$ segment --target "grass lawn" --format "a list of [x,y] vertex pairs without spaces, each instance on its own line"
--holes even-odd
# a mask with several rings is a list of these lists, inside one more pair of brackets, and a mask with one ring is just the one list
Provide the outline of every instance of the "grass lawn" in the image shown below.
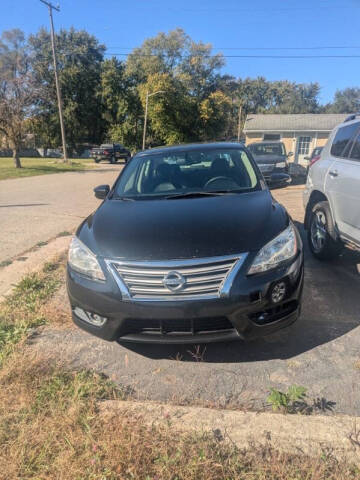
[[27,275],[17,286],[14,291],[0,306],[0,480],[44,480],[51,479],[74,480],[360,480],[360,470],[355,466],[334,459],[326,450],[321,457],[310,458],[301,454],[290,455],[268,448],[252,446],[246,449],[239,449],[230,441],[218,439],[212,432],[181,433],[173,431],[171,423],[157,426],[148,424],[145,418],[126,412],[100,415],[99,405],[106,400],[125,400],[129,394],[109,379],[95,371],[75,370],[60,361],[56,362],[41,356],[41,351],[32,351],[27,340],[44,324],[56,324],[57,320],[49,305],[51,299],[63,281],[65,266],[63,257],[56,261],[46,263],[42,271]]
[[15,178],[64,172],[73,171],[77,171],[94,168],[92,166],[87,164],[91,163],[91,159],[71,159],[71,164],[58,163],[58,159],[52,158],[21,158],[22,169],[16,169],[12,158],[4,157],[0,157],[0,180],[11,178]]

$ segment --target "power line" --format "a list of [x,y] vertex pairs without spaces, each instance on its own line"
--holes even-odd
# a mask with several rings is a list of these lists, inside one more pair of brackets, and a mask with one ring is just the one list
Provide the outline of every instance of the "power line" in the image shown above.
[[[322,46],[300,47],[217,47],[211,46],[215,50],[247,50],[251,51],[252,50],[256,51],[263,50],[320,50],[343,49],[360,49],[360,45],[358,46]],[[114,49],[127,50],[134,50],[142,47],[127,47],[115,46],[111,46],[106,48],[106,50]]]
[[[181,8],[175,7],[170,9],[174,11],[193,12],[203,13],[208,12],[239,13],[243,13],[258,12],[267,14],[268,10],[262,7],[244,8]],[[316,9],[323,9],[323,8],[335,10],[354,10],[360,7],[357,5],[346,5],[348,6],[340,5],[329,5],[328,2],[323,2],[322,4],[314,5],[307,7],[272,7],[270,11],[275,12],[312,11]]]
[[[274,59],[310,59],[349,58],[360,58],[360,54],[358,55],[221,55],[222,58],[248,58],[267,59],[265,58]],[[160,55],[154,54],[146,54],[126,53],[110,52],[103,54],[109,56],[122,56],[129,57],[127,56],[140,57],[156,57]],[[221,54],[207,55],[195,54],[191,55],[179,57],[180,59],[184,59],[197,57],[208,58],[216,58]]]

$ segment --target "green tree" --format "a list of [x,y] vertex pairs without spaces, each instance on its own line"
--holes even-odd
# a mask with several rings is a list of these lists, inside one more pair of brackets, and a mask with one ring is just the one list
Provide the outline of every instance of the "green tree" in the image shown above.
[[105,137],[107,140],[124,144],[129,148],[136,150],[141,145],[142,123],[143,110],[137,88],[136,80],[125,71],[125,64],[114,58],[104,60],[102,65],[101,80],[102,117],[104,122],[105,132]]
[[[64,118],[67,140],[71,150],[75,150],[80,143],[87,142],[101,142],[104,128],[101,107],[100,81],[102,64],[105,46],[99,43],[97,39],[84,30],[78,31],[72,28],[68,30],[61,30],[56,36],[60,86],[62,93]],[[49,142],[47,146],[57,147],[61,143],[59,122],[57,108],[55,84],[52,59],[50,35],[45,29],[41,29],[36,35],[30,35],[29,42],[32,52],[32,62],[38,83],[46,90],[46,97],[38,100],[37,109],[38,114],[34,124],[34,129],[42,143]]]
[[26,125],[33,112],[33,107],[35,100],[40,94],[40,89],[35,86],[34,76],[30,65],[29,56],[23,32],[18,29],[8,31],[4,31],[0,38],[0,132],[7,140],[13,150],[13,155],[14,163],[16,168],[21,168],[20,151],[27,129]]
[[150,97],[148,109],[148,121],[147,138],[152,145],[181,143],[197,139],[196,133],[194,131],[194,116],[197,112],[196,104],[188,94],[184,86],[179,79],[173,77],[168,73],[160,73],[149,76],[147,82],[139,85],[139,91],[142,104],[145,110],[146,96],[147,92],[152,93],[158,91],[165,92],[154,97]]
[[320,87],[317,83],[303,84],[298,84],[294,82],[284,81],[268,81],[263,77],[259,77],[255,79],[247,78],[243,80],[239,79],[238,95],[243,105],[244,113],[316,113],[319,109],[318,96],[320,91]]
[[202,123],[202,139],[205,140],[221,139],[226,136],[227,132],[228,132],[229,116],[232,110],[232,106],[231,99],[222,92],[220,90],[212,93],[200,103],[200,116]]
[[270,82],[270,91],[271,105],[269,105],[269,111],[273,113],[286,113],[290,114],[303,113],[317,113],[319,110],[318,96],[320,92],[320,87],[318,83],[303,84],[299,84],[292,82],[284,81]]
[[155,36],[147,39],[143,42],[142,46],[134,49],[128,57],[126,66],[129,76],[134,77],[138,83],[144,83],[150,75],[165,73],[174,74],[178,66],[182,62],[182,58],[186,53],[187,46],[189,43],[189,38],[181,28],[177,28],[167,34],[162,32]]
[[341,90],[337,90],[334,97],[334,102],[328,106],[327,110],[331,113],[352,113],[360,111],[360,87],[352,87]]
[[[163,89],[166,93],[149,102],[149,115],[148,136],[151,144],[156,145],[163,143],[174,143],[198,140],[206,137],[205,126],[211,124],[205,122],[200,113],[202,102],[218,90],[219,70],[224,64],[223,55],[212,55],[212,47],[208,44],[194,42],[183,30],[179,28],[168,33],[161,33],[154,37],[146,40],[141,47],[134,50],[129,56],[126,63],[126,74],[137,83],[143,108],[145,108],[146,91],[152,92]],[[210,103],[215,103],[213,98]]]
[[186,46],[186,52],[178,68],[179,73],[182,81],[187,88],[190,95],[199,101],[203,100],[217,89],[217,73],[225,64],[224,59],[222,54],[212,55],[212,48],[211,44],[205,44],[201,42],[197,43],[188,39]]

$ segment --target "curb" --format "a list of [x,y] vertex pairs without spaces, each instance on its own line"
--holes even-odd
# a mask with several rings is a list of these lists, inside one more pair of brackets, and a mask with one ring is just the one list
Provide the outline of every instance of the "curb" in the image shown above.
[[262,413],[212,409],[199,407],[187,407],[147,402],[117,401],[103,401],[99,405],[100,415],[108,418],[117,414],[126,412],[141,417],[148,425],[163,425],[180,432],[195,432],[199,433],[212,432],[217,438],[228,440],[240,448],[250,448],[254,445],[268,447],[291,454],[303,454],[313,457],[320,456],[325,453],[330,454],[340,460],[346,460],[355,464],[360,464],[360,417],[345,416],[319,416],[289,415],[270,413]]
[[[10,294],[16,284],[27,274],[38,270],[42,267],[44,263],[51,260],[56,256],[60,255],[66,252],[69,246],[72,236],[68,236],[64,237],[58,237],[50,241],[42,247],[30,249],[23,257],[21,256],[16,257],[10,265],[0,268],[0,301]],[[21,258],[25,258],[25,260],[20,261]]]

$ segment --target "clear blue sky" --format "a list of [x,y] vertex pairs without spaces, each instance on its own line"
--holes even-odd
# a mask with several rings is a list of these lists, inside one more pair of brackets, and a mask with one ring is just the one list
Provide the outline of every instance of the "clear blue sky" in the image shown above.
[[[222,51],[226,55],[360,55],[360,41],[358,30],[360,15],[360,0],[256,0],[252,1],[230,0],[87,0],[60,0],[61,12],[54,15],[56,30],[73,26],[77,29],[86,29],[107,45],[109,52],[128,52],[131,47],[139,46],[145,38],[156,35],[160,31],[167,31],[181,26],[194,40],[212,43],[216,51]],[[261,75],[270,80],[288,80],[300,82],[318,81],[322,87],[320,100],[324,103],[331,100],[336,89],[360,84],[360,58],[278,59],[246,58],[227,58],[224,71],[238,77],[255,77]],[[47,8],[37,0],[1,0],[0,31],[17,27],[28,33],[35,33],[42,25],[48,28],[49,22]],[[295,47],[299,50],[235,50],[236,47],[250,48]],[[359,47],[352,49],[330,49],[310,50],[305,48],[330,46],[341,47]]]

